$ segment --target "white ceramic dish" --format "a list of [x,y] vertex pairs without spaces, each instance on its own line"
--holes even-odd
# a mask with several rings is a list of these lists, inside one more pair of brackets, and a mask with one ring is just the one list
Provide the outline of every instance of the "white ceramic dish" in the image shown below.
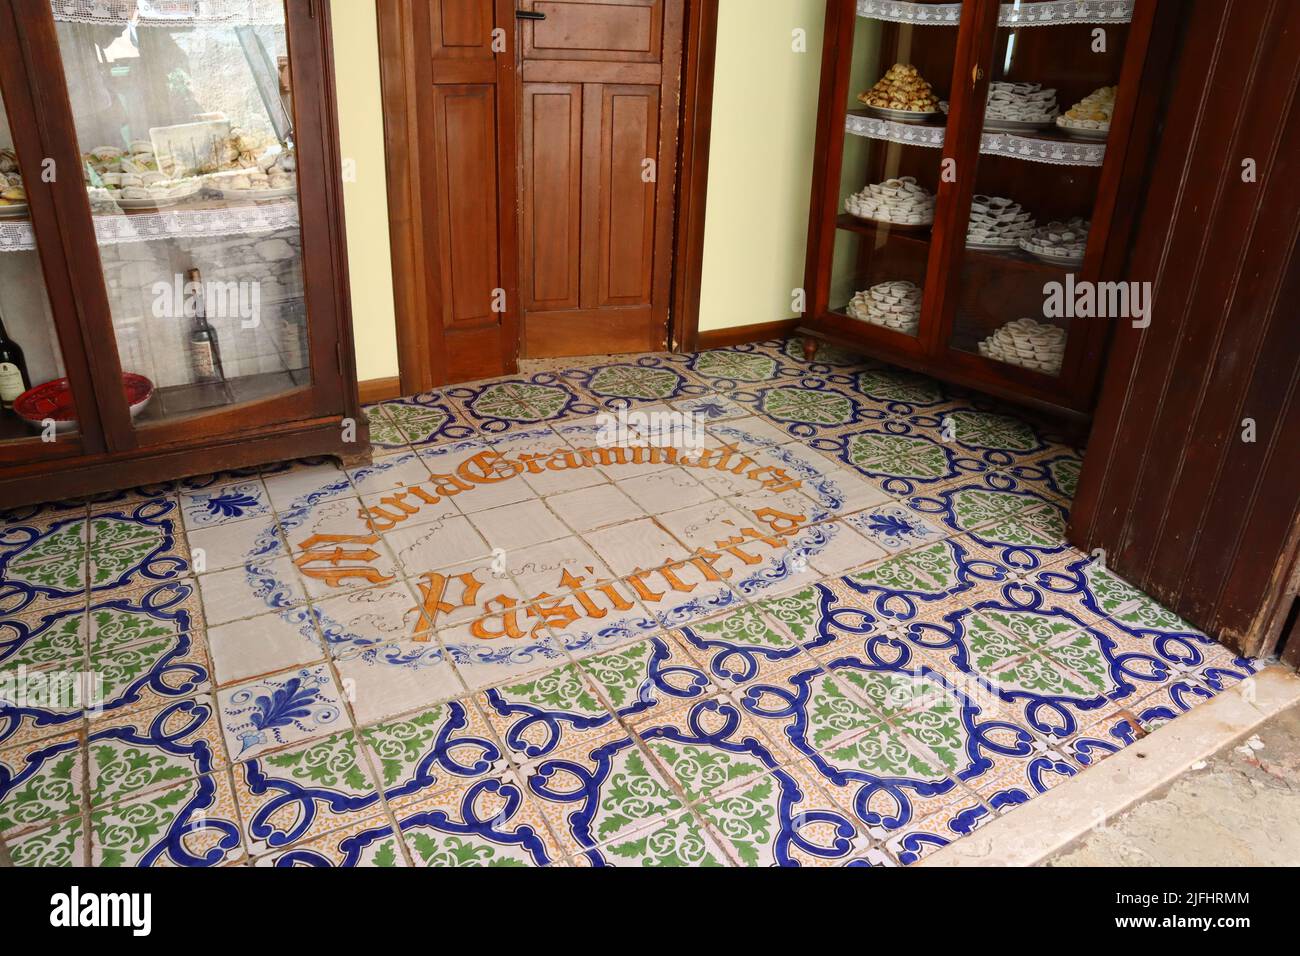
[[939,111],[921,112],[869,106],[862,107],[864,112],[876,118],[898,122],[913,124],[932,124],[936,120],[942,118],[944,114]]

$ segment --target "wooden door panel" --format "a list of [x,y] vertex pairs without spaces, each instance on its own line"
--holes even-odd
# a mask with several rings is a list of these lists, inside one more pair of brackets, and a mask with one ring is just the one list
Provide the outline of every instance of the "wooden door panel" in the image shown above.
[[533,0],[520,6],[544,14],[547,19],[525,23],[523,52],[525,59],[587,60],[658,63],[662,55],[664,15],[663,0]]
[[433,57],[460,57],[492,60],[493,55],[491,48],[491,33],[494,27],[491,5],[480,0],[441,0],[435,7],[431,20],[433,52]]
[[524,271],[524,307],[529,310],[577,309],[579,305],[581,254],[583,87],[579,84],[524,84],[522,88],[522,131],[524,209],[522,234]]
[[668,303],[671,288],[672,174],[675,158],[684,0],[523,0],[520,8],[544,14],[546,19],[522,22],[520,71],[523,111],[522,271],[525,277],[523,350],[533,357],[661,348],[667,343]]
[[491,86],[435,86],[434,105],[437,126],[435,162],[443,216],[439,220],[441,234],[440,253],[444,280],[442,302],[443,325],[447,328],[496,324],[499,315],[493,311],[494,291],[499,287],[498,270],[499,243],[496,166],[495,91]]
[[599,185],[589,195],[599,196],[599,211],[594,253],[587,262],[596,272],[596,306],[622,306],[650,304],[654,256],[656,176],[646,178],[647,159],[657,164],[658,150],[659,88],[655,87],[602,86],[598,102],[593,98],[592,110],[598,106],[600,138],[596,172]]

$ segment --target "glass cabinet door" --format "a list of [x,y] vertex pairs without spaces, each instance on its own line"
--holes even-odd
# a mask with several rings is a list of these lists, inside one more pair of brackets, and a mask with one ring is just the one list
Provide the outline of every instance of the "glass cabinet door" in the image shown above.
[[840,170],[839,197],[828,297],[830,311],[901,348],[918,348],[927,268],[942,165],[945,128],[962,12],[960,3],[857,3],[852,39],[852,68],[848,84],[846,130]]
[[989,92],[981,115],[971,118],[982,126],[971,209],[951,274],[956,286],[947,346],[957,360],[1049,393],[1063,387],[1078,352],[1078,338],[1097,317],[1077,313],[1074,292],[1097,277],[1102,242],[1090,241],[1091,224],[1103,199],[1102,176],[1118,84],[1127,44],[1128,23],[1118,18],[1102,24],[1088,21],[1085,5],[1002,4],[992,51]]
[[14,144],[7,110],[0,94],[0,461],[9,464],[60,453],[71,453],[80,444],[78,420],[40,260],[26,192],[28,183],[42,172],[23,165]]
[[137,426],[142,429],[247,403],[304,394],[312,382],[304,282],[292,95],[284,0],[196,0],[160,5],[119,0],[97,4],[52,5],[81,159],[80,171],[90,202],[116,342]]

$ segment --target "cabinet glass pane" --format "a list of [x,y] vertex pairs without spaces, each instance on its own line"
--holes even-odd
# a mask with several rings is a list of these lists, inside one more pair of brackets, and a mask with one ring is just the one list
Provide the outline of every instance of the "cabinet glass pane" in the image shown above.
[[[50,308],[25,194],[24,177],[33,175],[30,170],[20,168],[7,116],[0,97],[0,443],[39,440],[49,427],[41,423],[55,422],[55,433],[60,435],[76,431],[62,354]],[[14,401],[32,387],[49,385],[15,407]]]
[[135,4],[103,4],[90,15],[55,20],[83,160],[81,172],[90,196],[122,369],[147,377],[157,390],[136,422],[146,424],[269,397],[310,384],[296,169],[284,10],[281,0],[242,0],[238,4],[189,0],[128,22],[122,10]]
[[926,25],[862,15],[856,18],[839,202],[829,301],[832,311],[907,336],[918,336],[936,194],[938,190],[947,102],[957,42],[959,9],[951,4],[904,5]]
[[1002,27],[997,31],[989,98],[983,114],[984,134],[976,172],[975,197],[961,258],[951,348],[1054,378],[1059,378],[1069,337],[1076,322],[1093,320],[1077,314],[1066,297],[1085,278],[1082,268],[1099,187],[1111,111],[1127,38],[1127,24],[1060,23],[1019,29]]

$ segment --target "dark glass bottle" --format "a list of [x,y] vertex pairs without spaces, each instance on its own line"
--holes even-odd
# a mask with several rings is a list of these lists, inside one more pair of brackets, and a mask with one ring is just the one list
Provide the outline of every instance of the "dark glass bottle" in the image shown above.
[[31,387],[30,380],[23,351],[19,345],[10,338],[0,316],[0,407],[7,410],[12,408],[14,401]]
[[206,315],[206,296],[199,269],[195,268],[186,272],[186,291],[193,296],[193,323],[189,336],[189,358],[195,381],[203,383],[225,383],[225,378],[217,331],[208,321]]

